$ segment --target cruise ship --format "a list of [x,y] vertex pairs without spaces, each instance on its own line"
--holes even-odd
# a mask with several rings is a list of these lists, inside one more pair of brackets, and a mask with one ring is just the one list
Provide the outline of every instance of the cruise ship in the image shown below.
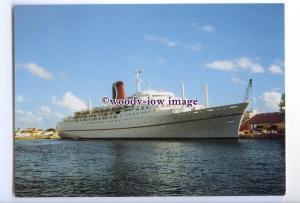
[[[166,138],[239,138],[238,131],[245,111],[248,105],[246,101],[239,103],[212,107],[208,107],[207,90],[206,85],[205,98],[205,105],[196,105],[190,106],[164,103],[155,105],[149,105],[143,101],[140,106],[134,105],[116,105],[108,104],[104,106],[92,108],[89,101],[88,108],[81,111],[75,112],[73,116],[66,117],[62,121],[58,122],[56,127],[58,135],[62,138],[69,139],[111,139],[136,138],[134,139],[147,138],[157,139]],[[172,92],[152,90],[149,86],[147,90],[141,90],[140,85],[141,81],[140,77],[141,71],[136,70],[136,93],[126,98],[124,82],[120,81],[114,82],[112,86],[112,99],[124,100],[125,99],[138,99],[144,101],[151,99],[168,101],[166,100],[182,101],[186,99],[184,95],[184,86],[182,81],[181,88],[181,97],[176,97]]]

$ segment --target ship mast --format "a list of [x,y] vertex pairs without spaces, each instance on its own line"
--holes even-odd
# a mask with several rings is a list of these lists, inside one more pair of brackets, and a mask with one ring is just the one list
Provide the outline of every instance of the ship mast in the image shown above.
[[90,114],[92,114],[92,106],[90,97],[89,96],[88,103],[88,109]]
[[141,90],[140,84],[141,82],[140,76],[141,72],[139,69],[136,69],[135,74],[136,72],[136,97],[138,95]]
[[151,87],[151,83],[149,82],[147,84],[148,90],[150,93]]
[[185,96],[184,83],[185,82],[181,81],[181,96],[182,100],[183,100]]
[[150,93],[151,87],[151,83],[149,82],[147,83],[148,91],[148,96],[150,97],[151,96]]
[[208,108],[209,107],[208,100],[208,89],[207,84],[205,84],[203,89],[204,89],[205,103],[205,108]]

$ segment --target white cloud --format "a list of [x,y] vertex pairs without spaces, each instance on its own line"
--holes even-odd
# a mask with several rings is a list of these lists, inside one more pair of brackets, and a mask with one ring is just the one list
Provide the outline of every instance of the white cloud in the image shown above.
[[220,61],[215,61],[207,63],[206,64],[207,67],[212,69],[216,69],[226,71],[231,71],[235,69],[236,68],[236,64],[232,61],[224,60],[218,60]]
[[62,99],[56,99],[56,98],[54,95],[52,98],[52,102],[57,105],[63,107],[67,108],[69,111],[73,112],[82,110],[87,109],[87,105],[79,98],[74,95],[73,94],[72,92],[69,92],[65,93]]
[[173,41],[167,38],[163,37],[159,37],[158,40],[159,42],[170,47],[174,47],[178,45],[179,43],[175,41]]
[[202,47],[202,43],[200,42],[196,42],[190,45],[182,45],[187,49],[188,49],[192,51],[197,51],[201,49]]
[[23,95],[17,95],[15,98],[16,101],[21,103],[24,102],[24,98],[25,99]]
[[65,115],[61,113],[55,112],[54,115],[59,119],[61,119],[65,117]]
[[213,26],[209,25],[205,25],[198,28],[200,29],[200,30],[204,32],[211,33],[215,31],[215,28]]
[[275,59],[272,64],[268,67],[268,71],[272,74],[277,74],[279,75],[284,73],[284,63],[283,61],[279,59]]
[[41,105],[39,111],[38,110],[38,115],[39,115],[45,118],[48,117],[55,117],[59,119],[65,117],[65,115],[57,112],[53,112],[49,106],[47,105]]
[[241,57],[243,58],[240,58],[235,62],[239,65],[237,66],[243,69],[247,69],[254,73],[260,73],[264,72],[264,68],[258,63],[257,62],[252,60],[252,59],[245,57]]
[[15,112],[15,124],[17,128],[27,128],[36,127],[40,126],[43,120],[43,118],[39,116],[35,115],[30,111],[25,111],[20,109],[16,109]]
[[49,106],[45,105],[41,105],[39,112],[40,115],[43,116],[49,116],[53,113],[52,112]]
[[49,106],[45,105],[41,105],[39,110],[35,113],[33,113],[30,111],[25,111],[20,109],[16,109],[15,112],[15,126],[22,129],[27,128],[40,128],[44,129],[49,128],[55,128],[57,121],[62,118],[65,117],[63,114],[57,112],[53,112]]
[[268,92],[264,92],[259,98],[263,103],[263,106],[267,108],[268,110],[273,111],[278,111],[279,107],[278,106],[281,100],[281,93],[274,91],[266,91]]
[[18,66],[23,68],[28,71],[33,75],[34,75],[43,79],[50,80],[54,79],[53,78],[53,77],[52,73],[49,72],[44,68],[32,62],[24,64],[22,64],[18,65]]
[[283,74],[283,68],[279,65],[275,64],[271,64],[269,68],[268,69],[270,73],[275,74]]
[[150,35],[145,35],[144,38],[149,41],[157,42],[163,45],[167,46],[171,48],[180,47],[184,48],[188,50],[194,51],[198,51],[202,46],[202,43],[200,42],[195,42],[191,44],[183,43],[184,42],[175,41],[165,37],[159,36],[161,37],[157,37]]
[[237,84],[246,85],[247,83],[236,76],[232,76],[231,79],[231,81]]
[[192,22],[191,26],[196,28],[203,32],[211,33],[215,31],[215,27],[211,25],[200,25],[200,24],[196,22]]
[[155,41],[167,46],[173,48],[177,46],[178,44],[179,46],[179,42],[174,41],[165,37],[156,37],[149,35],[145,35],[145,39],[149,41]]
[[278,92],[282,91],[282,88],[278,87],[274,87],[276,88],[272,88],[272,91]]
[[22,114],[24,114],[30,116],[32,115],[32,112],[30,111],[25,111],[21,109],[17,109],[16,108],[15,113]]
[[247,57],[242,57],[235,59],[223,60],[211,61],[213,62],[206,63],[206,67],[213,69],[216,69],[226,71],[227,71],[247,70],[253,73],[262,73],[264,72],[264,68],[257,62]]

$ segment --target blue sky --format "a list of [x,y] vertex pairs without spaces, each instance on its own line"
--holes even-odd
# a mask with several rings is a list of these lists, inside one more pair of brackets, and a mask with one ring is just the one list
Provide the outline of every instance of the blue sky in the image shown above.
[[85,106],[90,96],[94,106],[99,106],[101,96],[111,96],[111,84],[117,80],[124,80],[127,96],[135,92],[134,71],[138,66],[142,71],[142,89],[146,89],[148,81],[153,89],[160,89],[172,91],[179,96],[180,81],[184,80],[186,96],[192,98],[204,101],[202,86],[208,84],[210,106],[242,102],[247,82],[251,77],[254,83],[253,87],[254,109],[265,112],[278,110],[277,105],[284,90],[284,4],[209,4],[195,4],[193,5],[130,5],[24,6],[15,6],[14,11],[14,43],[16,127],[38,127],[42,128],[55,127],[57,121],[64,116],[69,115],[78,108]]

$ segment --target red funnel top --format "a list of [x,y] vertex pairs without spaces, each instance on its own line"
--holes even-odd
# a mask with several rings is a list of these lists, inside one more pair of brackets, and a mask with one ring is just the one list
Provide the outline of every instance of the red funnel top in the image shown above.
[[125,90],[124,83],[121,81],[117,81],[113,83],[113,88],[112,86],[113,91],[112,93],[113,99],[125,99],[126,95],[125,97]]

